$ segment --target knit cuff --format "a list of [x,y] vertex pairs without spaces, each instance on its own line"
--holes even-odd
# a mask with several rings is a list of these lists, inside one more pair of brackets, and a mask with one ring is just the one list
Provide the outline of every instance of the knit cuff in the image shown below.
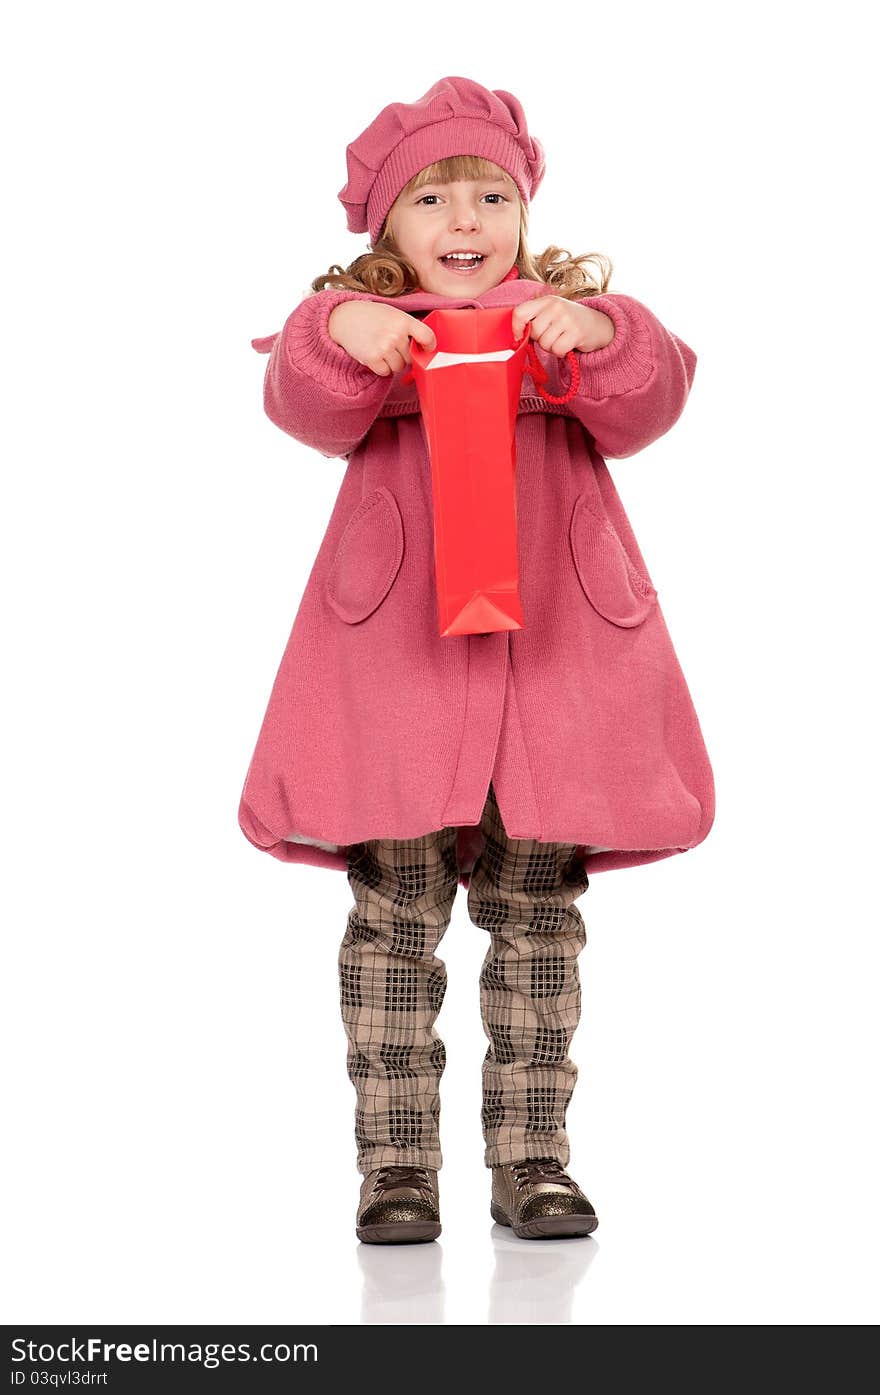
[[598,399],[625,394],[642,386],[650,376],[654,366],[651,330],[638,305],[631,297],[613,294],[604,294],[582,298],[579,303],[608,315],[614,323],[615,333],[611,342],[598,350],[580,352],[581,381],[578,395]]
[[330,389],[346,395],[355,396],[375,384],[380,375],[358,361],[330,337],[328,330],[329,317],[335,307],[344,301],[353,299],[370,300],[368,295],[345,289],[330,288],[308,296],[289,316],[282,331],[284,352],[290,365],[307,375],[315,378]]

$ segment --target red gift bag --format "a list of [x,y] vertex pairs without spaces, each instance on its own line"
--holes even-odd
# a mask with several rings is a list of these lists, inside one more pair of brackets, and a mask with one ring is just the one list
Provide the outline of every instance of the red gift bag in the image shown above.
[[547,376],[539,362],[527,329],[519,342],[513,338],[512,307],[489,309],[475,307],[433,311],[424,318],[436,336],[436,349],[428,351],[411,339],[412,371],[403,378],[415,381],[427,435],[432,474],[435,568],[440,634],[444,637],[524,628],[520,598],[517,535],[515,429],[523,374],[529,371],[542,395],[551,401],[564,402],[576,391],[579,375],[575,353],[569,353],[573,380],[565,397],[549,397],[540,386]]

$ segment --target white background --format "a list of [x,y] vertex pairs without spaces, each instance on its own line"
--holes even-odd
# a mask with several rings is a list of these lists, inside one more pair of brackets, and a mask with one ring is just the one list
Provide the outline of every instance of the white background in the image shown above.
[[[637,5],[444,9],[177,4],[21,7],[8,22],[2,93],[7,136],[4,292],[4,1083],[4,1322],[874,1323],[877,1294],[876,500],[877,226],[868,222],[874,149],[866,7],[854,4]],[[447,73],[517,93],[547,153],[547,174],[532,209],[530,244],[612,256],[612,290],[635,295],[699,354],[686,413],[665,438],[610,468],[654,579],[715,767],[716,826],[697,850],[638,869],[596,874],[584,899],[583,1014],[572,1052],[581,1074],[569,1115],[573,1171],[601,1214],[597,1235],[581,1242],[521,1242],[491,1223],[479,1120],[482,1035],[476,979],[488,944],[459,899],[442,949],[450,984],[438,1025],[449,1055],[443,1082],[442,1238],[435,1245],[380,1247],[357,1244],[354,1103],[337,1000],[336,957],[352,899],[344,874],[281,863],[254,850],[237,828],[237,802],[275,672],[345,469],[282,434],[262,415],[263,358],[249,340],[278,330],[319,272],[368,248],[344,227],[345,148],[388,101],[414,100]]]

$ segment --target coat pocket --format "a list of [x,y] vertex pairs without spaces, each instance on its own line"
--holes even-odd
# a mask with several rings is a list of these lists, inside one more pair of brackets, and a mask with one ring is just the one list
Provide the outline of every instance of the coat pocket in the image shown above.
[[325,595],[332,608],[343,621],[352,624],[362,621],[375,611],[390,590],[401,564],[404,548],[403,525],[397,501],[388,488],[379,485],[365,497],[350,518],[337,547],[325,584]]
[[603,618],[620,627],[633,627],[642,623],[656,604],[657,592],[648,579],[636,568],[610,522],[595,509],[585,493],[576,500],[571,517],[569,534],[573,560],[582,589],[593,606]]

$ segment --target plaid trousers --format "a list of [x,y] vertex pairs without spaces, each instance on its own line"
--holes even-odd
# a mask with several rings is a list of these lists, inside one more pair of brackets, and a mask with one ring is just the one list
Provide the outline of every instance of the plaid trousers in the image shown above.
[[[339,986],[343,1023],[348,1041],[347,1070],[356,1092],[355,1131],[358,1170],[363,1174],[388,1163],[441,1168],[439,1082],[446,1063],[445,1047],[434,1026],[446,989],[446,967],[435,951],[449,924],[459,879],[454,826],[411,840],[379,839],[353,845],[348,852],[348,879],[355,898],[339,953]],[[582,860],[575,857],[575,846],[508,838],[491,784],[480,825],[486,841],[469,880],[467,906],[471,921],[489,933],[490,942],[480,975],[480,1011],[489,1045],[482,1064],[482,1123],[486,1167],[530,1157],[555,1156],[566,1167],[571,1159],[564,1121],[578,1072],[567,1051],[579,1020],[581,997],[577,958],[587,939],[584,922],[574,902],[589,886]]]

